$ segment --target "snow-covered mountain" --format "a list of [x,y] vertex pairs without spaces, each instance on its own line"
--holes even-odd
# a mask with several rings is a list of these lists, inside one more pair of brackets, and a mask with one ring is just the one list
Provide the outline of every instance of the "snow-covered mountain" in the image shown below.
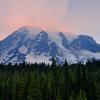
[[75,36],[69,33],[59,32],[50,32],[43,30],[39,28],[25,27],[23,27],[18,30],[14,32],[9,36],[5,39],[1,41],[0,42],[0,63],[5,63],[5,64],[10,62],[13,63],[17,63],[25,61],[26,62],[35,63],[35,62],[39,63],[43,62],[47,63],[51,63],[51,58],[54,56],[57,62],[58,63],[63,63],[66,58],[69,63],[75,63],[79,61],[83,61],[84,62],[88,59],[94,58],[99,59],[100,59],[100,45],[96,43],[96,42],[92,37],[84,35]]

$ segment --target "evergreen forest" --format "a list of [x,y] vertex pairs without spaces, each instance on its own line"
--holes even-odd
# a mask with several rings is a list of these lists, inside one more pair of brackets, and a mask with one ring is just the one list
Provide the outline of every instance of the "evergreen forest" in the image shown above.
[[6,64],[0,64],[0,100],[100,100],[100,60],[95,60],[87,61],[86,64],[78,63],[69,65],[65,59],[65,63],[62,65],[57,65],[54,59],[52,59],[52,64],[48,64],[48,65],[44,63],[38,64],[37,63],[33,64],[28,63],[28,64],[24,62],[19,64],[10,64],[12,63]]

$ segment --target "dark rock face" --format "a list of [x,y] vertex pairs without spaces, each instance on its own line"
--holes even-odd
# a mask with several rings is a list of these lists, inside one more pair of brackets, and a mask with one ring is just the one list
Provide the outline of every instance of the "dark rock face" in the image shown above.
[[80,35],[79,37],[71,42],[71,45],[73,48],[80,49],[88,50],[94,52],[100,52],[100,45],[96,43],[96,41],[91,37],[84,35]]

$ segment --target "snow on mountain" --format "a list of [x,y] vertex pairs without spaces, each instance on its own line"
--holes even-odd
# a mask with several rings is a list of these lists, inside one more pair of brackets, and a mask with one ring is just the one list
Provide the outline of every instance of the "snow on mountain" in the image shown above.
[[96,43],[94,39],[91,37],[84,35],[77,36],[70,33],[60,32],[49,32],[36,27],[23,27],[18,30],[14,32],[4,40],[0,41],[0,63],[8,63],[10,62],[15,63],[19,63],[24,61],[26,62],[35,63],[35,62],[39,63],[43,62],[47,63],[51,63],[51,58],[54,57],[55,57],[57,63],[63,63],[66,58],[69,63],[75,63],[79,61],[84,62],[88,59],[94,58],[99,59],[100,59],[100,45]]
[[27,54],[28,50],[27,47],[23,46],[19,48],[19,52],[23,54]]
[[37,27],[33,27],[29,26],[31,27],[26,26],[22,27],[17,31],[22,32],[28,31],[28,35],[32,36],[30,35],[36,35],[36,34],[41,32],[43,30],[41,28]]

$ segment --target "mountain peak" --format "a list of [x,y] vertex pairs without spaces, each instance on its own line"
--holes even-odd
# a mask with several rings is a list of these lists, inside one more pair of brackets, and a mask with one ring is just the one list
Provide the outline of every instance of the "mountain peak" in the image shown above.
[[39,30],[43,30],[39,27],[27,26],[22,26],[24,27],[20,27],[19,30],[32,30],[30,29]]
[[41,28],[37,27],[28,26],[24,26],[18,29],[20,30],[17,31],[24,33],[22,32],[27,32],[27,34],[31,35],[35,35],[41,32],[42,31],[43,31]]
[[90,42],[93,44],[96,44],[96,42],[93,37],[85,35],[79,35],[79,39],[84,42],[87,42],[85,41]]

